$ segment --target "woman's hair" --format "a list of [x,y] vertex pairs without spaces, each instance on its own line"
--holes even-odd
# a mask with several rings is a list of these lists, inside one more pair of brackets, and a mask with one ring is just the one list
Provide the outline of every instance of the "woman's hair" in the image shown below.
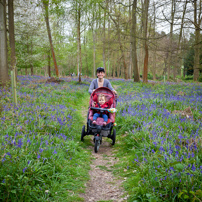
[[96,72],[98,73],[103,72],[105,73],[105,71],[103,67],[98,67]]
[[99,100],[99,99],[103,97],[106,102],[106,98],[104,94],[99,94],[98,97],[98,102]]

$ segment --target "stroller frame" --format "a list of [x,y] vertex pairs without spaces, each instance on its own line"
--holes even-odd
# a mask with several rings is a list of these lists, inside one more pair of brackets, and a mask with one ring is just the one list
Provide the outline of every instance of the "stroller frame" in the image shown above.
[[[105,87],[102,87],[97,89],[91,94],[89,105],[87,117],[87,129],[85,132],[85,125],[83,125],[81,135],[81,141],[85,140],[84,139],[84,136],[91,135],[95,136],[94,137],[93,142],[94,140],[94,149],[95,153],[97,153],[101,144],[102,144],[102,137],[106,137],[112,139],[112,145],[116,144],[115,143],[116,137],[116,129],[113,128],[115,120],[115,112],[112,116],[109,111],[109,115],[111,116],[111,118],[109,117],[109,120],[106,126],[100,125],[101,124],[95,125],[92,122],[92,111],[95,110],[99,111],[100,113],[104,113],[104,111],[108,111],[107,109],[99,108],[92,107],[93,96],[98,95],[103,91],[107,94],[109,95],[110,99],[112,99],[114,101],[110,104],[112,105],[114,109],[116,107],[117,97],[111,90]],[[89,117],[91,116],[91,119]],[[98,118],[101,119],[103,118]]]

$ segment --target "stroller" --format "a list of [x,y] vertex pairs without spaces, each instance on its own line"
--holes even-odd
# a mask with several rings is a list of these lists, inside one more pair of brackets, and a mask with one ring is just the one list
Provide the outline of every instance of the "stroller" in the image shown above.
[[[116,129],[112,129],[115,124],[115,115],[114,111],[116,111],[116,105],[117,97],[109,88],[103,87],[99,87],[101,88],[98,88],[92,93],[90,97],[88,113],[87,118],[87,131],[85,131],[85,125],[83,125],[82,130],[81,137],[81,141],[85,140],[84,139],[84,136],[89,135],[94,135],[94,144],[95,142],[94,149],[95,153],[97,153],[101,144],[102,144],[102,137],[107,137],[112,139],[112,145],[116,144],[115,143],[116,137]],[[104,94],[107,101],[110,109],[98,108],[93,107],[92,105],[93,103],[98,101],[97,99],[99,94]],[[108,111],[108,120],[106,126],[103,126],[104,119],[100,117],[97,118],[97,123],[95,126],[93,123],[93,114],[97,111],[101,113],[104,113],[104,111]]]

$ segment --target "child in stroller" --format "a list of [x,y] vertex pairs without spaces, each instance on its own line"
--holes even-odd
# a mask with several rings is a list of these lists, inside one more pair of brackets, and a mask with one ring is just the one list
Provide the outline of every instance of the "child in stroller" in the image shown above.
[[[106,102],[106,98],[104,94],[99,94],[98,97],[98,102],[96,102],[98,103],[94,102],[95,107],[103,108],[105,109],[109,108],[109,104]],[[98,110],[95,114],[94,112],[93,119],[93,124],[96,124],[96,121],[98,117],[102,117],[104,119],[103,126],[106,126],[108,119],[108,112],[106,112],[100,113]]]
[[[81,136],[81,141],[85,140],[84,139],[84,136],[89,135],[94,135],[94,140],[95,146],[96,147],[94,147],[96,154],[102,142],[102,137],[107,137],[112,139],[112,145],[116,144],[115,143],[116,135],[116,130],[114,129],[113,128],[115,124],[116,100],[116,96],[109,88],[103,87],[99,87],[101,88],[98,88],[92,93],[90,97],[89,108],[87,116],[87,131],[85,131],[85,125],[83,125]],[[98,103],[98,98],[102,96],[99,95],[104,95],[105,99],[105,104],[107,103],[109,108],[106,108],[96,107],[95,102]],[[96,120],[96,124],[97,125],[93,124],[93,120],[94,114],[99,112],[100,113]],[[108,114],[107,120],[103,119],[103,114],[106,114],[106,112],[110,112]],[[104,122],[106,121],[106,125]]]

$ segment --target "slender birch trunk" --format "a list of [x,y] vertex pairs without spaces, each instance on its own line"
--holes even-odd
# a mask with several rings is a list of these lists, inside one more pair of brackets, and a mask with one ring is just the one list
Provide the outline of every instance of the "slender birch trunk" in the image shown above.
[[103,42],[103,66],[105,70],[106,75],[107,75],[106,66],[106,56],[105,51],[106,47],[105,46],[106,42],[106,38],[105,33],[106,32],[105,27],[106,13],[106,9],[104,9],[104,15],[103,30],[103,40],[102,38]]
[[49,22],[49,13],[48,8],[49,0],[47,1],[43,0],[43,4],[45,12],[45,20],[47,28],[47,29],[49,40],[51,51],[54,64],[55,70],[57,77],[59,77],[59,73],[56,60],[54,49],[53,45],[52,40],[51,32]]

